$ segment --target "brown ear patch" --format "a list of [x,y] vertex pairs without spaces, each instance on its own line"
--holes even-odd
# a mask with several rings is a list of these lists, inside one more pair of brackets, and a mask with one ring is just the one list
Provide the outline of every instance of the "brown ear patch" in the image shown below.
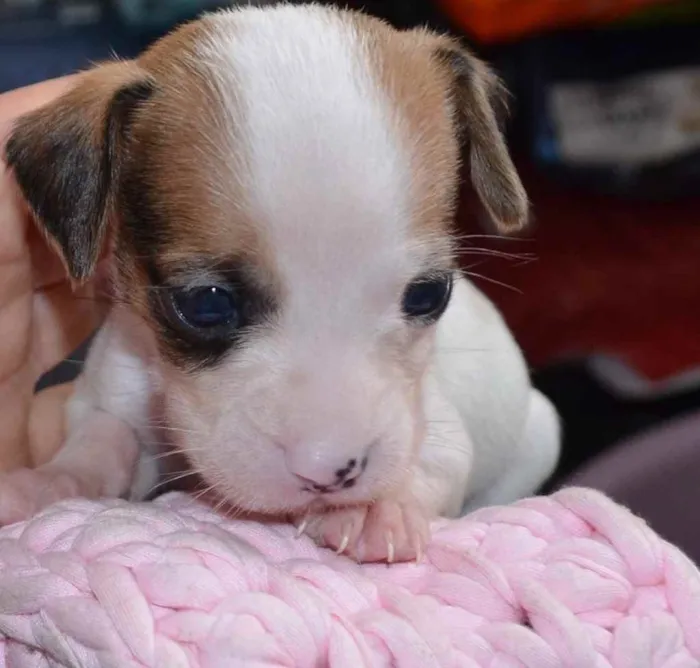
[[378,85],[386,94],[400,117],[399,127],[406,130],[404,140],[411,153],[414,182],[412,188],[416,206],[414,217],[420,231],[432,238],[446,238],[447,225],[454,213],[461,151],[468,162],[471,181],[486,212],[499,233],[511,233],[524,227],[528,222],[529,204],[527,196],[508,151],[499,123],[507,111],[507,93],[499,79],[483,62],[461,47],[457,41],[424,28],[398,31],[385,22],[354,11],[347,15],[365,49]]
[[119,161],[121,137],[135,108],[151,96],[153,85],[128,63],[115,63],[100,67],[86,74],[83,81],[56,101],[20,118],[15,125],[5,147],[6,161],[13,171],[21,191],[42,228],[59,251],[72,278],[80,282],[90,276],[100,255],[106,232],[111,184],[115,179]]
[[501,81],[482,61],[448,40],[434,51],[439,63],[448,70],[453,82],[452,94],[459,133],[468,150],[472,183],[482,203],[500,233],[510,233],[520,230],[527,224],[529,216],[529,204],[527,195],[510,156],[504,137],[499,126],[499,119],[507,110],[507,93]]
[[229,260],[232,256],[255,264],[274,281],[275,277],[275,260],[262,228],[252,212],[248,193],[247,137],[243,134],[245,111],[227,69],[231,68],[225,48],[218,48],[235,34],[235,24],[229,20],[223,24],[213,15],[182,27],[164,38],[142,55],[137,63],[157,81],[157,93],[139,112],[129,132],[128,158],[122,165],[117,193],[119,208],[119,242],[116,250],[125,282],[135,285],[149,281],[141,261],[156,258],[166,274],[194,258],[210,258],[213,263]]
[[427,254],[426,263],[439,267],[451,266],[454,261],[454,242],[450,233],[459,192],[459,178],[460,152],[451,117],[446,113],[445,94],[448,76],[434,63],[435,34],[427,30],[399,31],[386,22],[360,12],[347,12],[342,15],[354,32],[377,88],[383,97],[395,131],[402,144],[410,163],[411,180],[409,196],[411,204],[410,216],[411,230],[423,252]]

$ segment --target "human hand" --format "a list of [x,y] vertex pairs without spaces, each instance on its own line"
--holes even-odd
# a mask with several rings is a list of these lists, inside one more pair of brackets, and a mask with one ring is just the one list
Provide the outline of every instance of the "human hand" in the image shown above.
[[[0,153],[0,471],[22,466],[34,466],[49,460],[63,439],[63,407],[72,387],[62,386],[34,394],[36,381],[74,350],[98,326],[103,314],[92,283],[74,290],[59,258],[34,224],[10,172],[2,160]],[[0,95],[0,147],[3,147],[14,120],[19,116],[54,99],[73,84],[75,76],[42,83]]]

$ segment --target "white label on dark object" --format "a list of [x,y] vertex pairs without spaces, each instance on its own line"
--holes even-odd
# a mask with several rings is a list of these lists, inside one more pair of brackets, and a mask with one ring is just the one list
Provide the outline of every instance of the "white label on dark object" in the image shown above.
[[550,112],[557,131],[560,155],[563,161],[577,164],[634,167],[671,160],[700,148],[700,67],[687,68],[646,74],[608,83],[566,83],[553,86],[549,94]]

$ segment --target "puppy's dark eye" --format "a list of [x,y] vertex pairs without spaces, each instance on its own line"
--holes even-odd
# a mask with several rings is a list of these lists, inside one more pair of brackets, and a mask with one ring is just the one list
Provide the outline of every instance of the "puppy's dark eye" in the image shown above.
[[171,293],[172,301],[178,316],[187,326],[200,330],[209,330],[223,328],[234,329],[240,325],[240,314],[235,295],[231,290],[216,286],[207,286],[199,288],[176,290]]
[[453,281],[452,274],[447,273],[439,275],[434,275],[422,277],[416,280],[407,287],[403,295],[402,306],[405,316],[412,319],[435,320],[444,312],[450,299]]

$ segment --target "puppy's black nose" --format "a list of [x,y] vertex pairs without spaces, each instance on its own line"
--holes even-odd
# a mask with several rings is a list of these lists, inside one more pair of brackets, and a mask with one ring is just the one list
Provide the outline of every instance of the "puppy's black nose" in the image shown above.
[[335,473],[336,477],[336,481],[342,482],[349,478],[357,466],[357,459],[350,459],[347,463],[345,467],[338,469]]
[[335,477],[333,481],[326,481],[322,482],[301,476],[296,476],[302,481],[304,490],[320,494],[327,494],[351,488],[355,485],[358,479],[366,469],[368,464],[368,457],[364,456],[362,459],[354,458],[349,459],[344,465],[335,471]]

